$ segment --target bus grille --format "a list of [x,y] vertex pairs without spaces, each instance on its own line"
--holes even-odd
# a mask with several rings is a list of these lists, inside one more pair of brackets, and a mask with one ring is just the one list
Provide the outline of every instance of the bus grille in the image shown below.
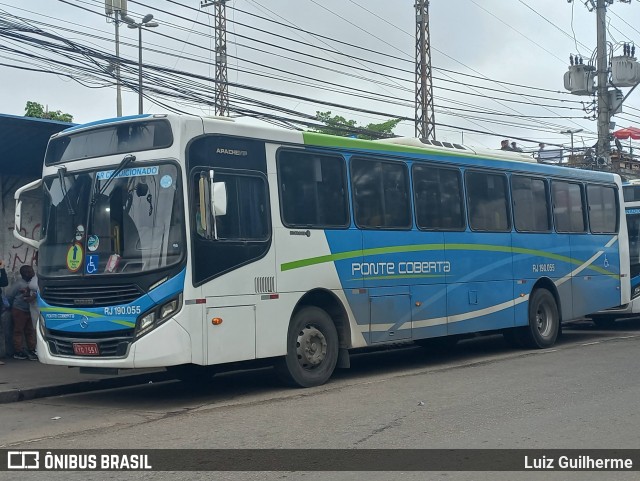
[[47,342],[50,351],[52,355],[79,357],[74,354],[73,345],[74,342],[95,342],[98,346],[99,352],[99,356],[86,356],[95,358],[106,357],[123,357],[127,355],[128,348],[132,341],[132,337],[116,337],[100,339],[77,338],[71,339],[47,335]]
[[41,295],[45,302],[53,306],[70,307],[97,307],[110,306],[130,303],[140,297],[142,293],[136,285],[132,284],[125,285],[76,286],[48,286],[43,289]]

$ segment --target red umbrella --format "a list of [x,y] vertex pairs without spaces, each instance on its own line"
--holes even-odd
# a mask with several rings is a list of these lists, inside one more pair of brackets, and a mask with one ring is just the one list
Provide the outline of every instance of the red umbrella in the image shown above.
[[618,139],[627,139],[640,140],[640,128],[632,127],[627,127],[614,132],[613,131],[613,136]]

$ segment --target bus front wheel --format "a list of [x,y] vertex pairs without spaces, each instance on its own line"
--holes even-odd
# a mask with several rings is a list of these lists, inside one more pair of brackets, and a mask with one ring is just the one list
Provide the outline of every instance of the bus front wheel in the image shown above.
[[558,307],[554,297],[547,289],[537,289],[531,295],[529,301],[529,325],[524,328],[524,339],[526,346],[534,348],[548,348],[555,344],[559,332],[560,324],[560,320]]
[[279,375],[287,384],[299,387],[311,387],[324,384],[331,376],[337,363],[339,346],[337,332],[334,324],[329,315],[322,309],[315,307],[305,307],[295,314],[290,324],[287,339],[287,354],[276,367]]

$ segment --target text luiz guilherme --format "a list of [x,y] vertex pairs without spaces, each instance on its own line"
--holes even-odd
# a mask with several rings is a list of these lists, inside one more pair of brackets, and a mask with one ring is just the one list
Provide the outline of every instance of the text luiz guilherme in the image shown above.
[[529,469],[542,470],[547,469],[552,470],[556,469],[565,470],[628,470],[633,469],[633,460],[620,458],[596,458],[586,455],[572,457],[563,455],[555,458],[545,456],[539,457],[531,457],[524,455],[524,468]]

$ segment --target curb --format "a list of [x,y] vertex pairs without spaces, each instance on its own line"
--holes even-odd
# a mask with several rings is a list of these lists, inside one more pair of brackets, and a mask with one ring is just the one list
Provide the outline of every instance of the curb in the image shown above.
[[170,380],[175,378],[163,371],[150,373],[126,375],[119,377],[111,377],[97,380],[81,381],[72,383],[57,385],[41,386],[22,389],[16,389],[8,391],[0,391],[0,404],[10,403],[30,400],[47,397],[88,392],[132,386],[145,384],[151,382],[160,382]]

